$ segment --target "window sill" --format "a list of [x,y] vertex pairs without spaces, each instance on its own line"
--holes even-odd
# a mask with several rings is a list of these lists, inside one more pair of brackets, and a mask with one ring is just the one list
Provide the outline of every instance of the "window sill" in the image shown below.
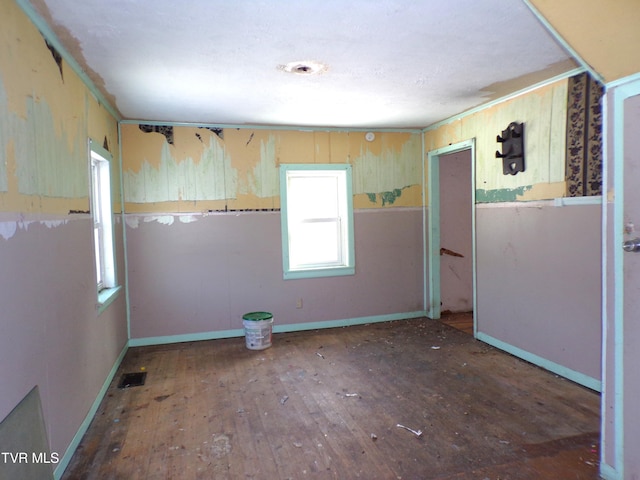
[[324,268],[301,270],[295,270],[285,271],[283,276],[285,280],[294,279],[310,278],[329,277],[340,276],[355,275],[355,267],[339,267],[337,268]]
[[115,286],[117,287],[102,289],[98,294],[98,301],[97,306],[98,314],[100,314],[112,303],[116,300],[122,288],[121,286]]

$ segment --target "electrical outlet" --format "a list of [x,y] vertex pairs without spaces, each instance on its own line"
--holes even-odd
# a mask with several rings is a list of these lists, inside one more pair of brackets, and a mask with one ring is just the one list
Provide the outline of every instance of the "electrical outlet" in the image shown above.
[[302,309],[303,307],[303,302],[302,298],[298,298],[296,304],[296,308],[298,309]]

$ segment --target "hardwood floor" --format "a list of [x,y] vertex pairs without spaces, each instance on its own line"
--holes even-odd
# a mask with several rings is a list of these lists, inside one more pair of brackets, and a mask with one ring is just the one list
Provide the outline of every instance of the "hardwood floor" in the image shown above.
[[445,324],[462,331],[468,334],[473,335],[474,331],[473,318],[473,312],[458,312],[454,313],[450,312],[443,312],[440,321]]
[[[246,350],[243,338],[135,348],[129,350],[90,427],[65,472],[64,479],[393,479],[598,479],[599,395],[497,350],[454,328],[426,318],[324,330],[273,335],[273,347],[260,351]],[[147,371],[146,383],[142,386],[117,389],[121,373]],[[422,432],[420,437],[397,424]]]

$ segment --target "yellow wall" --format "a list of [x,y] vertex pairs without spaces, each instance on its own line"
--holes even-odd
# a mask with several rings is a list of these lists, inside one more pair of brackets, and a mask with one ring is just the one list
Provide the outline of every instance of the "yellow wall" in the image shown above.
[[[452,121],[437,128],[429,129],[424,134],[426,152],[475,138],[476,146],[476,193],[478,201],[500,201],[548,199],[565,196],[565,150],[567,95],[568,81],[565,79]],[[495,138],[513,121],[525,123],[525,171],[512,175],[503,175],[502,160],[495,157],[496,150],[502,150]]]
[[[103,145],[105,137],[115,158],[113,172],[115,185],[119,184],[117,164],[118,156],[117,123],[105,109],[96,102],[89,90],[64,60],[58,65],[42,36],[31,22],[13,2],[4,2],[0,23],[0,212],[15,212],[31,214],[67,214],[71,211],[89,211],[89,188],[87,140],[90,136]],[[113,193],[116,200],[119,189]]]
[[575,50],[577,54],[608,82],[640,72],[640,56],[637,51],[640,44],[640,3],[636,0],[617,0],[613,1],[593,0],[530,0],[532,4],[566,42]]
[[421,139],[419,133],[377,132],[373,142],[366,142],[364,132],[337,132],[226,128],[219,135],[206,128],[174,126],[172,144],[162,133],[142,131],[137,124],[122,124],[122,134],[124,193],[127,212],[191,212],[213,210],[279,209],[279,165],[294,163],[350,163],[353,167],[354,208],[366,208],[422,205],[422,184]]

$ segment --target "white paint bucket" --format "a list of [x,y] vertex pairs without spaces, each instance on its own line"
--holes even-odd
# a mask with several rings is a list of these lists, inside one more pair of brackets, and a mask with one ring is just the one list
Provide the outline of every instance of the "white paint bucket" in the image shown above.
[[272,337],[273,315],[267,312],[252,312],[243,315],[243,323],[245,332],[246,348],[253,350],[261,350],[270,347],[272,342]]

